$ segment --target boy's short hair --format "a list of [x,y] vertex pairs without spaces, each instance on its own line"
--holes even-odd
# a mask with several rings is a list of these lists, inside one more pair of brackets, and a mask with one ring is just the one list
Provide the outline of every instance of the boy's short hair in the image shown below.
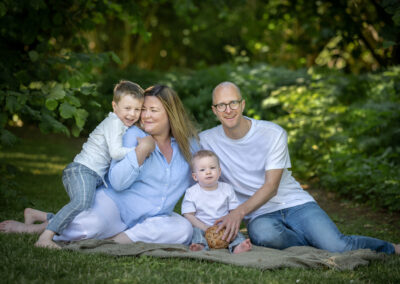
[[134,98],[139,99],[143,99],[144,97],[144,90],[137,84],[130,81],[122,80],[114,87],[113,94],[113,101],[117,103],[120,101],[123,96],[128,95],[132,96]]
[[191,163],[191,167],[193,171],[194,169],[194,162],[197,158],[198,159],[206,157],[215,157],[217,161],[219,167],[220,165],[219,157],[212,151],[208,150],[199,150],[192,156]]

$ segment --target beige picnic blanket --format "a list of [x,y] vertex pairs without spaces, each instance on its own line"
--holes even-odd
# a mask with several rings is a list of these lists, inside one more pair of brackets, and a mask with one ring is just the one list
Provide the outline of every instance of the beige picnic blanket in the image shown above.
[[124,245],[105,240],[85,240],[62,245],[64,249],[72,250],[87,253],[101,253],[116,256],[139,256],[143,255],[164,258],[187,258],[211,261],[241,266],[263,269],[273,269],[286,267],[307,268],[328,268],[340,270],[352,270],[361,265],[367,265],[369,261],[379,259],[381,260],[385,258],[385,254],[372,251],[367,249],[363,249],[341,253],[332,253],[311,247],[293,247],[283,250],[270,249],[253,245],[253,249],[251,251],[239,254],[230,254],[227,249],[218,249],[207,251],[191,252],[186,245],[159,244],[138,242]]

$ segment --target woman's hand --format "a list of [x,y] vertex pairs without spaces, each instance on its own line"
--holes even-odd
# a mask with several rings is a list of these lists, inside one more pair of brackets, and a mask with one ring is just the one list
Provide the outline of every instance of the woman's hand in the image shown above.
[[135,152],[136,150],[137,160],[139,165],[142,165],[145,159],[154,151],[155,147],[155,141],[151,135],[141,138],[137,138],[138,142],[138,144],[136,147]]

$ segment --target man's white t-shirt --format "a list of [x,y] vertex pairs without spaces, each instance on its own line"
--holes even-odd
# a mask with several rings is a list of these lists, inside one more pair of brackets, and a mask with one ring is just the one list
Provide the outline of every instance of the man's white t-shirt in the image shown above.
[[222,173],[220,180],[231,184],[235,190],[240,203],[244,202],[262,187],[265,181],[265,172],[274,169],[284,169],[277,194],[265,204],[258,209],[247,216],[246,219],[252,219],[260,215],[303,204],[315,200],[307,192],[302,189],[300,185],[292,176],[290,171],[288,170],[291,166],[287,143],[287,134],[285,130],[277,124],[267,121],[257,120],[245,117],[251,121],[251,127],[247,134],[240,139],[230,139],[225,133],[221,125],[200,133],[200,144],[203,149],[211,150],[217,154],[220,160]]
[[196,217],[205,224],[210,226],[214,224],[216,220],[228,214],[230,210],[236,209],[239,204],[239,202],[231,185],[220,181],[216,190],[204,190],[198,183],[187,189],[182,204],[182,214],[195,212],[195,217]]

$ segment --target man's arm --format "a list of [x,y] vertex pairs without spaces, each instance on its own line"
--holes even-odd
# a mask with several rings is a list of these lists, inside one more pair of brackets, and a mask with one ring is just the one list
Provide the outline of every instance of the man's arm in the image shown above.
[[233,240],[239,231],[241,222],[244,217],[259,208],[267,202],[276,195],[282,175],[284,169],[273,169],[265,172],[265,181],[262,187],[258,190],[245,202],[232,211],[227,215],[217,220],[216,223],[220,223],[219,228],[220,229],[224,227],[227,228],[222,238],[222,239],[228,241]]

